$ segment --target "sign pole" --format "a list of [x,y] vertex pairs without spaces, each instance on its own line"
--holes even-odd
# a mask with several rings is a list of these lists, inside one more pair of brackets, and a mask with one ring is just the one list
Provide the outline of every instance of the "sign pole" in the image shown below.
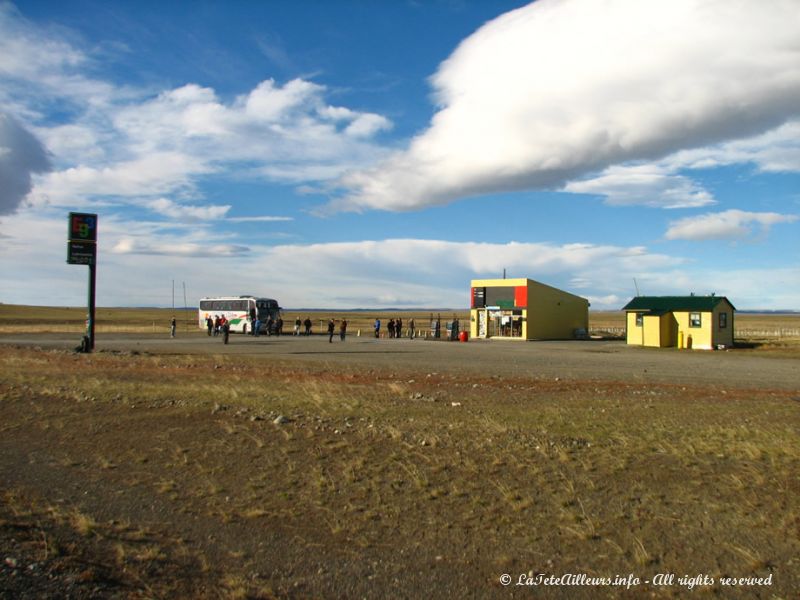
[[87,333],[89,340],[89,345],[88,349],[91,353],[95,347],[95,316],[96,308],[95,304],[96,292],[96,265],[94,262],[89,265],[89,281],[88,302],[89,320]]
[[95,305],[96,287],[97,214],[70,212],[68,219],[68,253],[67,260],[68,264],[83,264],[89,267],[88,313],[87,328],[82,345],[83,351],[92,352],[95,346],[95,317],[96,309]]

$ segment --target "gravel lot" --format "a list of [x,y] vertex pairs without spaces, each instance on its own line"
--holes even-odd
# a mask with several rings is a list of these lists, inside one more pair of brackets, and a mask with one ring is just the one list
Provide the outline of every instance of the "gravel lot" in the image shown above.
[[[743,389],[800,389],[800,379],[797,374],[800,361],[797,357],[776,355],[748,350],[713,351],[685,351],[631,347],[620,341],[564,341],[528,342],[471,340],[467,343],[401,339],[396,340],[350,335],[344,343],[335,336],[332,344],[324,334],[307,337],[258,337],[231,335],[229,345],[224,345],[221,339],[192,332],[173,339],[162,335],[140,334],[103,334],[96,339],[96,352],[136,352],[162,354],[242,355],[321,362],[334,369],[340,364],[407,371],[461,373],[477,376],[516,376],[647,383],[700,384]],[[75,334],[0,335],[0,344],[60,348],[71,348],[77,345]]]

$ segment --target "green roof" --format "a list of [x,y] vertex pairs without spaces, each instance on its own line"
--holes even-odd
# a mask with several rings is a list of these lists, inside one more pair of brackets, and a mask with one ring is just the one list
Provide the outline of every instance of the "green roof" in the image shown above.
[[657,313],[662,314],[666,312],[677,311],[696,311],[709,312],[713,310],[719,302],[725,300],[735,311],[735,308],[726,297],[722,296],[639,296],[634,298],[621,309],[625,311],[637,311]]

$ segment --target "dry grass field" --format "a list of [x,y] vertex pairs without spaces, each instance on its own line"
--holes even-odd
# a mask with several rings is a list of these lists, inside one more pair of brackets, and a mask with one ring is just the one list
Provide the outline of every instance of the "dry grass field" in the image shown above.
[[[176,317],[181,332],[199,332],[196,322],[197,310],[149,308],[98,308],[96,312],[96,333],[152,333],[168,331],[170,319]],[[349,320],[349,331],[371,332],[375,317],[381,318],[384,330],[389,319],[400,317],[407,326],[410,318],[414,318],[417,330],[429,327],[432,318],[440,317],[443,323],[454,318],[460,319],[462,326],[469,321],[469,310],[419,311],[297,311],[287,310],[284,314],[284,332],[290,332],[296,317],[312,319],[314,332],[322,332],[329,318]],[[0,304],[0,333],[39,332],[81,333],[85,330],[86,308],[25,306]],[[737,339],[745,341],[759,341],[800,340],[800,314],[747,314],[736,314],[735,325]],[[590,311],[590,330],[620,336],[624,335],[625,315],[618,311]]]
[[[107,351],[86,355],[53,349],[0,345],[0,560],[0,598],[643,598],[796,598],[800,583],[800,386],[788,380],[754,388],[744,373],[724,386],[680,381],[642,383],[621,370],[602,379],[542,376],[529,369],[501,379],[476,365],[456,370],[434,364],[372,368],[365,357],[352,365],[307,359],[225,354],[221,343],[212,354],[153,354],[135,351]],[[515,585],[540,576],[639,577],[632,587],[608,585]],[[141,317],[109,313],[119,326],[141,327]],[[791,372],[798,355],[774,357]],[[659,574],[676,576],[671,584],[656,585]],[[652,362],[661,352],[642,350]],[[512,576],[511,586],[500,583],[503,574]],[[751,578],[733,586],[728,578]]]

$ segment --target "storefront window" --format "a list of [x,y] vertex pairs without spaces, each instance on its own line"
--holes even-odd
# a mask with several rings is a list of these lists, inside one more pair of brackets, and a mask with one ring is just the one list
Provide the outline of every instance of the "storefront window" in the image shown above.
[[498,310],[489,313],[489,337],[522,337],[523,321],[524,320],[521,314],[522,310]]

